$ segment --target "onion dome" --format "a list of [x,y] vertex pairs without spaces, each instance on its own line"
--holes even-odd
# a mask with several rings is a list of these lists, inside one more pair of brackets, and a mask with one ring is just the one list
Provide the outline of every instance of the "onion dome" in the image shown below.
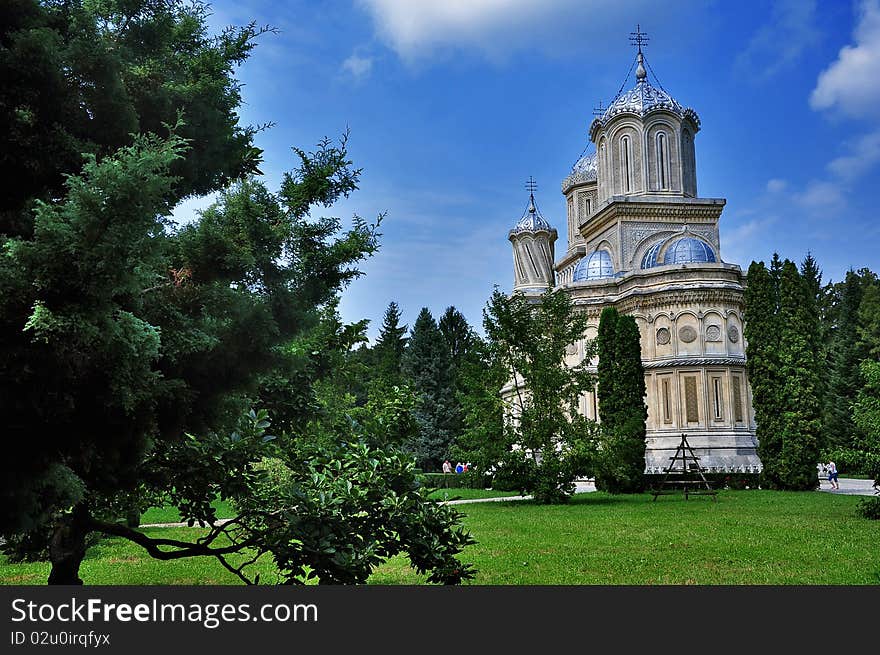
[[532,193],[530,196],[529,204],[525,212],[511,231],[511,233],[531,232],[544,231],[550,232],[554,229],[549,223],[541,214],[537,207]]
[[578,184],[597,181],[597,161],[596,152],[583,155],[573,166],[571,172],[562,182],[562,190],[564,194],[572,187]]
[[621,91],[611,102],[604,112],[592,122],[590,129],[591,138],[595,135],[595,131],[606,124],[614,117],[622,113],[634,114],[644,119],[650,113],[663,110],[674,113],[682,119],[689,118],[699,130],[700,120],[694,109],[684,107],[668,93],[665,89],[654,86],[648,80],[646,71],[644,67],[644,56],[640,51],[637,56],[638,66],[636,73],[637,84],[633,88],[627,91]]
[[600,249],[581,259],[576,266],[573,272],[573,281],[595,280],[613,277],[614,272],[610,254],[607,250]]

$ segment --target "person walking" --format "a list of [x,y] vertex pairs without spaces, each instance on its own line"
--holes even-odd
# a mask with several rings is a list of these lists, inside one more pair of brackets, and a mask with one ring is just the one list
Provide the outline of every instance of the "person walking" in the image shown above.
[[839,490],[838,476],[838,472],[835,461],[830,461],[827,465],[826,469],[828,473],[828,479],[831,484],[833,489]]
[[443,462],[442,467],[442,471],[444,474],[448,474],[452,472],[452,466],[449,460],[448,459]]

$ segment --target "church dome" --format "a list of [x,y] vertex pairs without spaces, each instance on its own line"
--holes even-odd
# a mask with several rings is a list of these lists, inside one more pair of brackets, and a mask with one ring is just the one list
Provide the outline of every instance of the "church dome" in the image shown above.
[[698,239],[691,237],[682,237],[671,243],[664,254],[664,264],[697,263],[716,263],[716,258],[715,253],[709,245]]
[[562,189],[564,193],[573,186],[583,183],[597,181],[597,161],[596,152],[583,155],[573,166],[571,172],[562,182]]
[[613,277],[614,271],[611,259],[610,254],[607,250],[601,249],[581,259],[576,266],[573,272],[572,281],[596,280]]
[[591,138],[594,138],[597,130],[606,124],[619,114],[626,113],[634,114],[643,119],[652,112],[663,110],[673,113],[681,119],[690,119],[698,130],[700,126],[700,119],[694,110],[683,106],[664,89],[653,85],[648,81],[647,73],[643,66],[644,59],[641,50],[638,55],[638,62],[639,66],[636,73],[637,84],[627,91],[620,91],[600,116],[594,119],[590,127]]
[[547,220],[543,217],[538,209],[534,200],[534,196],[530,194],[530,199],[529,204],[525,212],[510,232],[514,233],[545,231],[549,232],[553,229]]

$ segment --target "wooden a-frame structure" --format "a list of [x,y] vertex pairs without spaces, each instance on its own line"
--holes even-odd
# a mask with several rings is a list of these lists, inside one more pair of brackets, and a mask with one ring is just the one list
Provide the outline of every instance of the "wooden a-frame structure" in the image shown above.
[[710,495],[715,502],[717,493],[711,486],[704,475],[705,469],[700,465],[699,460],[687,440],[686,434],[682,433],[680,443],[675,453],[670,459],[670,464],[664,470],[664,475],[658,486],[652,492],[654,502],[659,495],[666,495],[683,493],[686,501],[692,495]]

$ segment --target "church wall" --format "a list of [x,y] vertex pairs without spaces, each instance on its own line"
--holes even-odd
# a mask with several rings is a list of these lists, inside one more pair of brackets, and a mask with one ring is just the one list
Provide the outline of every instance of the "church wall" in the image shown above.
[[696,169],[694,139],[694,133],[687,127],[683,127],[681,134],[681,151],[682,165],[683,187],[683,194],[689,197],[697,197]]
[[[680,151],[680,131],[670,118],[663,116],[656,116],[646,121],[645,143],[647,178],[649,182],[648,186],[649,192],[682,193],[682,173]],[[660,175],[658,136],[661,132],[665,136],[664,142],[665,164],[663,168],[664,175]]]
[[610,155],[609,162],[612,179],[611,188],[613,195],[629,195],[643,193],[645,189],[645,184],[643,174],[643,143],[641,128],[635,120],[628,120],[617,124],[607,132],[608,139],[610,146]]

